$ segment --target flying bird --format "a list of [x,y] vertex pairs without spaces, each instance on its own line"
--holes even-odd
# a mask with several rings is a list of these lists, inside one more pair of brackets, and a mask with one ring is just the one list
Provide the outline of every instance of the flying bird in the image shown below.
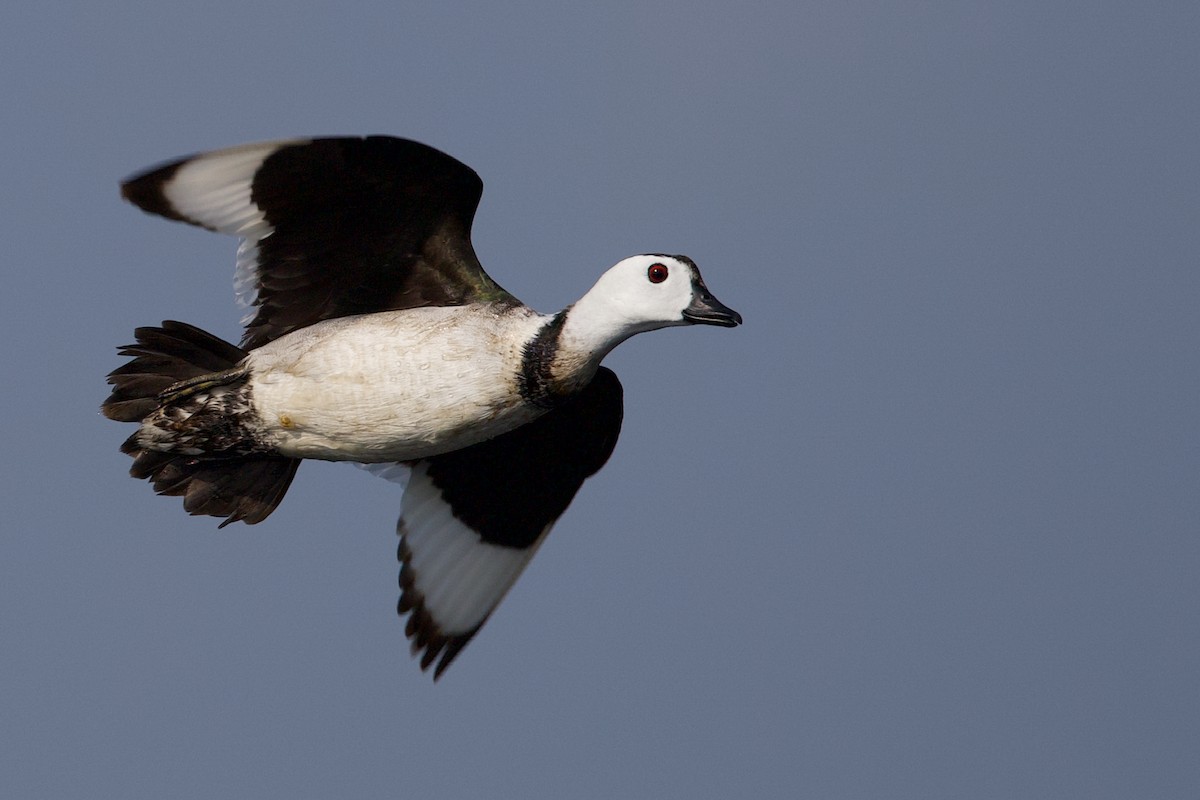
[[180,321],[139,328],[119,353],[131,359],[107,376],[113,390],[101,408],[106,417],[140,426],[120,447],[134,458],[130,473],[163,495],[180,496],[187,512],[255,524],[279,505],[303,459],[356,462],[404,485],[399,523],[400,612],[420,667],[440,676],[493,612],[585,480],[607,461],[618,437],[623,413],[622,384],[600,361],[617,345],[634,334],[670,326],[700,324],[734,327],[743,319],[709,293],[694,261],[681,255],[637,254],[610,267],[581,299],[555,314],[538,314],[502,288],[481,268],[469,236],[483,185],[473,170],[446,154],[412,140],[377,136],[266,142],[199,154],[154,168],[121,184],[123,197],[150,213],[240,237],[234,282],[239,301],[250,308],[239,347]]

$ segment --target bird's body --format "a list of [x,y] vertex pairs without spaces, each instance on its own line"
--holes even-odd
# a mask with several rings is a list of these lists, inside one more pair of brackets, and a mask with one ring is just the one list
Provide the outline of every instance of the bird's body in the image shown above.
[[[540,415],[541,410],[524,402],[518,389],[525,344],[545,321],[522,307],[459,306],[423,308],[329,320],[251,352],[252,388],[260,413],[274,420],[271,443],[282,454],[295,457],[370,462],[416,460],[465,447],[510,431]],[[329,396],[340,398],[335,407],[329,407]]]
[[488,306],[431,307],[338,318],[317,323],[251,351],[245,362],[249,375],[243,389],[258,419],[253,433],[264,446],[287,457],[362,462],[410,461],[465,447],[515,429],[543,413],[523,401],[519,389],[524,343],[535,335],[544,318],[521,308],[494,309]]
[[388,474],[399,463],[407,484],[400,524],[401,610],[424,668],[441,655],[434,675],[440,674],[491,613],[584,480],[603,465],[617,439],[622,413],[621,383],[599,363],[610,350],[630,335],[662,327],[700,323],[734,326],[742,319],[709,294],[694,263],[681,256],[630,256],[607,271],[586,295],[555,315],[538,314],[504,291],[478,265],[468,235],[481,185],[472,171],[442,153],[410,141],[373,137],[264,143],[196,156],[154,170],[125,183],[124,195],[147,211],[244,237],[238,260],[238,286],[254,308],[240,349],[181,322],[137,330],[137,343],[121,350],[134,359],[109,375],[115,390],[102,409],[113,419],[140,423],[122,448],[135,458],[132,475],[150,479],[159,493],[183,496],[186,510],[254,523],[263,520],[281,501],[302,458],[366,463]]

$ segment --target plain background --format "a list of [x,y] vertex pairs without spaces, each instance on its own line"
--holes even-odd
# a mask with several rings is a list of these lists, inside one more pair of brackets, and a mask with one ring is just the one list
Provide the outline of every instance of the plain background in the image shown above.
[[[1194,3],[787,3],[727,3],[165,3],[10,3],[0,15],[3,441],[0,582],[0,794],[14,798],[412,797],[643,798],[1193,798],[1200,796],[1200,272],[1197,267],[1200,196],[1200,6]],[[130,431],[97,415],[107,374],[135,326],[177,317],[235,340],[240,313],[232,303],[233,240],[145,216],[118,199],[117,182],[134,171],[189,152],[290,135],[404,134],[444,149],[477,169],[487,185],[474,234],[480,256],[498,282],[542,311],[571,303],[609,265],[633,252],[682,252],[696,259],[715,295],[746,316],[743,329],[677,328],[636,338],[609,357],[628,392],[624,435],[607,469],[589,482],[493,620],[436,686],[410,660],[396,613],[395,487],[345,465],[309,464],[268,522],[219,530],[128,478],[118,444]]]

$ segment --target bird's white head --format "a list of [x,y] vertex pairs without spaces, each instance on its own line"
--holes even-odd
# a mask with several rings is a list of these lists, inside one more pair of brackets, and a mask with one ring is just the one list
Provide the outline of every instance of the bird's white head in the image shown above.
[[[624,259],[604,273],[594,286],[577,305],[577,310],[588,311],[598,325],[619,329],[625,336],[669,326],[692,324],[711,324],[733,327],[741,323],[741,316],[716,300],[706,287],[695,263],[688,257],[657,254],[645,254]],[[591,306],[583,310],[578,306]]]
[[720,303],[707,289],[695,263],[683,255],[645,254],[626,258],[605,272],[591,289],[568,312],[562,334],[566,355],[589,362],[592,368],[617,344],[635,334],[669,326],[703,324],[733,327],[742,323],[741,315]]

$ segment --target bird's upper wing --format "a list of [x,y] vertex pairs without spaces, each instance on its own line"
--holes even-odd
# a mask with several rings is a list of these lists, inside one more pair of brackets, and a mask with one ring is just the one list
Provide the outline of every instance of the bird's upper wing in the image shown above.
[[[623,387],[613,372],[602,366],[591,383],[570,401],[510,433],[458,451],[416,462],[408,475],[398,524],[401,594],[397,610],[408,615],[406,632],[424,670],[436,661],[434,676],[438,677],[487,620],[585,480],[601,468],[614,449],[623,419]],[[388,465],[370,465],[371,470],[390,478]]]
[[147,212],[241,237],[235,282],[240,301],[252,307],[241,344],[248,350],[323,319],[384,310],[490,301],[517,302],[485,273],[471,246],[470,229],[483,186],[475,172],[454,158],[418,142],[376,135],[364,138],[324,138],[260,143],[190,156],[131,178],[122,185],[123,196]]

